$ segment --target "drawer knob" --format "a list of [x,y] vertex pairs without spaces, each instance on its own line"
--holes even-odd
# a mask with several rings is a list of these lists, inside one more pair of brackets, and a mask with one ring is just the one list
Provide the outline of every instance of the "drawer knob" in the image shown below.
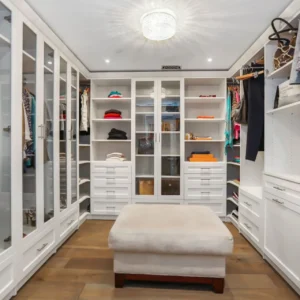
[[285,189],[275,186],[273,186],[273,188],[278,190],[281,191],[285,191]]
[[49,243],[44,243],[41,248],[37,249],[38,252],[41,252],[48,244]]
[[250,202],[245,201],[244,203],[249,207],[253,206],[249,203]]
[[245,227],[249,229],[253,228],[246,223],[244,223]]
[[282,205],[284,205],[284,202],[282,201],[280,201],[276,199],[271,199],[276,203]]

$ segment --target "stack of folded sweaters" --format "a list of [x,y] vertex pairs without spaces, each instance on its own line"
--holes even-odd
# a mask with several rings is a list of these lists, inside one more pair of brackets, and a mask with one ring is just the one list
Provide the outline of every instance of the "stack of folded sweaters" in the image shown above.
[[190,157],[188,157],[188,160],[191,162],[217,162],[217,158],[215,158],[213,154],[212,154],[208,151],[194,151],[196,152],[192,152]]
[[122,98],[123,97],[121,93],[117,91],[111,91],[109,95],[108,94],[108,98]]
[[123,153],[113,152],[114,153],[107,154],[107,156],[106,161],[110,161],[119,162],[126,161],[126,158],[124,154]]
[[108,140],[127,140],[127,135],[125,131],[124,133],[124,131],[113,128],[108,134]]
[[109,109],[111,110],[105,111],[104,118],[105,119],[122,119],[122,114],[119,110],[113,109]]

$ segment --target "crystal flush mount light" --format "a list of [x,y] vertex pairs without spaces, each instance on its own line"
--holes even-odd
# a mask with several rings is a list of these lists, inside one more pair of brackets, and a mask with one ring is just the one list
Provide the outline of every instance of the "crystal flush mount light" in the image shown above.
[[165,9],[155,9],[145,14],[141,17],[141,21],[143,34],[147,39],[155,41],[160,41],[169,39],[175,35],[176,31],[176,16],[171,10]]

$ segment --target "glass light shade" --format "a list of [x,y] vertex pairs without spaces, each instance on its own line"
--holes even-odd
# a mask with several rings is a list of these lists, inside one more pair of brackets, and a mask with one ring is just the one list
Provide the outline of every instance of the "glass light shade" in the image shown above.
[[142,28],[143,34],[146,38],[150,40],[159,41],[166,40],[174,36],[176,32],[176,16],[171,10],[165,9],[156,9],[144,14],[141,18]]

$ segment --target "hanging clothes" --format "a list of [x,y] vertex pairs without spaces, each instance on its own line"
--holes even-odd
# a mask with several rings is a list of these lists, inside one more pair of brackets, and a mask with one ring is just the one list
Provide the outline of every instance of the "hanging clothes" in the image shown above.
[[232,113],[232,94],[228,89],[228,94],[226,104],[226,120],[225,139],[225,152],[227,155],[227,147],[233,147],[233,142],[232,125],[232,121],[231,117]]
[[248,110],[248,131],[247,138],[246,155],[246,159],[251,161],[255,161],[259,151],[264,151],[264,118],[265,114],[264,95],[264,84],[265,78],[263,74],[254,79],[254,77],[244,81],[245,98],[247,102]]
[[82,95],[81,96],[81,116],[80,131],[83,131],[88,132],[89,124],[89,102],[87,90],[85,89]]

